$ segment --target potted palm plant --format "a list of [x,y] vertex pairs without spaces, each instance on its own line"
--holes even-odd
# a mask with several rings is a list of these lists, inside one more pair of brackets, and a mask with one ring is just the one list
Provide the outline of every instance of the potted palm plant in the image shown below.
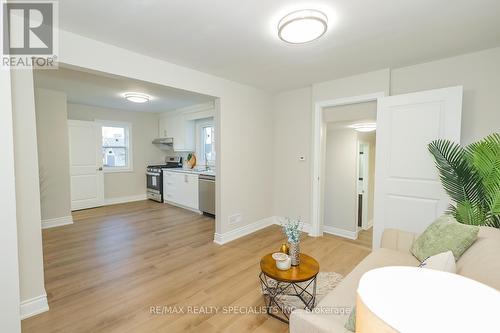
[[433,156],[440,175],[442,186],[452,200],[448,213],[453,215],[459,223],[500,228],[500,133],[493,133],[485,138],[464,148],[456,143],[443,139],[435,140],[427,146]]

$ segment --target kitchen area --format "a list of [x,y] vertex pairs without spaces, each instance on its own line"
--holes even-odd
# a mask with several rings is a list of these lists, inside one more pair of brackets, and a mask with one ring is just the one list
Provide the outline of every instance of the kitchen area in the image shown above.
[[214,113],[214,103],[206,103],[168,113],[160,117],[158,124],[158,136],[151,143],[167,153],[164,164],[148,165],[146,172],[147,192],[147,198],[159,202],[169,204],[204,215],[215,217],[215,205],[216,159]]

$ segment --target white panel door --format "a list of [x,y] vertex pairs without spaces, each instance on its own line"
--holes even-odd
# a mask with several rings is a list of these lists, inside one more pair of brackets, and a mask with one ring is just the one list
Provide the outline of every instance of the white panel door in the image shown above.
[[378,248],[383,230],[387,228],[394,228],[411,232],[421,233],[425,228],[444,212],[449,204],[449,199],[443,189],[431,155],[427,149],[428,142],[440,138],[449,139],[456,142],[460,142],[463,87],[447,88],[381,98],[378,100],[376,152],[376,177],[373,246]]
[[71,209],[76,210],[100,206],[104,205],[104,183],[102,166],[101,141],[101,134],[98,127],[94,122],[69,120],[68,125],[70,160],[71,192]]

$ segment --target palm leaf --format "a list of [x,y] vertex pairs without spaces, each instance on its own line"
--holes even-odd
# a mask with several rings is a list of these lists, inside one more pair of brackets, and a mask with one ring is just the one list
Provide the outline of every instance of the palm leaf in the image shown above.
[[484,139],[476,143],[474,143],[465,148],[466,156],[471,164],[472,164],[479,174],[485,187],[489,188],[498,186],[500,183],[500,133],[493,133]]
[[500,228],[500,215],[495,215],[497,216],[492,216],[491,223],[490,222],[489,226],[497,228]]
[[485,210],[490,212],[491,216],[500,215],[500,133],[494,133],[480,141],[472,144],[465,148],[466,157],[479,177],[482,185],[482,196],[484,197],[483,201],[485,205]]
[[457,204],[455,215],[455,217],[460,223],[472,225],[484,225],[487,219],[483,210],[479,205],[476,205],[468,201],[464,201]]
[[459,145],[448,140],[440,139],[431,142],[428,146],[429,151],[434,156],[436,166],[439,172],[441,181],[444,189],[454,202],[458,204],[467,201],[477,205],[480,200],[480,192],[478,184],[478,178],[471,165],[465,157],[465,150]]

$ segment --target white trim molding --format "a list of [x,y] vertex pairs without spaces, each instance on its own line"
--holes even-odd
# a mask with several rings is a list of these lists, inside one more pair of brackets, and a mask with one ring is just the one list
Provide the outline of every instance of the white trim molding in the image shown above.
[[364,230],[368,230],[373,227],[373,218],[372,220],[369,220],[368,224],[367,224],[361,228]]
[[[259,230],[263,229],[272,225],[281,225],[280,221],[284,218],[276,216],[272,216],[267,218],[262,219],[250,224],[230,231],[222,234],[215,233],[214,238],[214,242],[220,245],[223,245],[228,243],[239,238],[249,235]],[[311,227],[309,223],[304,223],[303,226],[302,231],[306,233],[310,233],[310,227]]]
[[358,232],[356,231],[349,231],[344,229],[338,228],[331,226],[323,225],[323,232],[326,233],[341,237],[346,238],[353,240],[356,240],[358,237]]
[[246,236],[264,228],[268,227],[272,225],[276,224],[276,218],[274,216],[262,219],[255,222],[232,230],[221,234],[215,232],[214,238],[214,242],[220,245],[223,245],[228,243],[239,238]]
[[147,200],[147,195],[145,194],[142,194],[138,195],[121,197],[109,198],[105,198],[104,203],[106,205],[111,205],[125,203],[138,201]]
[[346,105],[365,102],[376,101],[380,98],[385,97],[385,92],[377,92],[369,94],[335,99],[315,102],[314,105],[312,118],[312,150],[313,154],[312,159],[311,179],[312,185],[311,198],[311,213],[310,220],[311,226],[309,234],[313,237],[322,236],[323,214],[323,208],[321,203],[323,202],[323,189],[322,184],[324,176],[324,148],[326,144],[326,133],[325,135],[326,126],[322,116],[322,108]]
[[73,224],[73,219],[71,215],[70,216],[66,216],[42,220],[42,229],[45,229],[57,227],[67,225]]
[[21,319],[25,319],[47,311],[49,310],[49,307],[46,293],[41,295],[24,301],[21,301],[20,306],[20,313]]
[[201,215],[203,214],[203,212],[197,209],[182,205],[172,202],[165,200],[164,199],[164,204],[166,204],[181,208],[182,208]]

